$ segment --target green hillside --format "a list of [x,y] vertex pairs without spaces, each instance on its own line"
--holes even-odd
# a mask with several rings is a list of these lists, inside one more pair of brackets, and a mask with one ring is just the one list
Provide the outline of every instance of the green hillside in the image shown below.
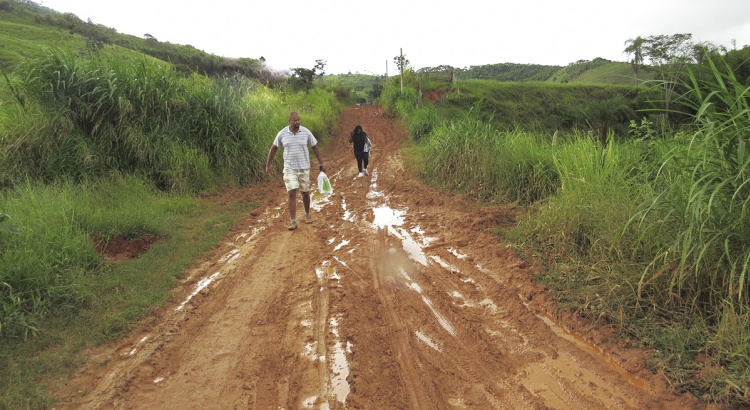
[[194,72],[211,75],[239,73],[244,76],[263,79],[265,83],[279,82],[281,75],[267,69],[260,61],[250,58],[231,59],[207,53],[189,45],[172,44],[168,42],[161,42],[151,36],[139,37],[118,33],[116,29],[97,24],[82,21],[72,13],[60,13],[29,0],[20,1],[0,0],[0,68],[9,70],[20,62],[39,53],[44,47],[71,48],[78,52],[98,52],[104,50],[119,55],[145,54],[173,64],[177,70],[185,73]]
[[[280,83],[287,74],[270,71],[262,62],[252,58],[231,59],[204,52],[192,46],[162,42],[146,34],[144,38],[118,33],[116,29],[91,22],[84,22],[72,13],[61,13],[29,0],[0,0],[0,68],[9,70],[23,60],[38,54],[45,47],[72,48],[79,52],[95,52],[103,50],[123,56],[145,54],[173,64],[180,71],[185,73],[194,72],[211,75],[223,75],[237,73],[248,77],[261,79],[266,84]],[[427,67],[416,70],[418,76],[429,80],[458,78],[462,80],[473,79],[507,82],[544,82],[637,85],[642,78],[636,80],[629,64],[600,59],[589,61],[582,60],[565,66],[506,63],[456,68],[449,66]],[[383,84],[384,77],[361,74],[327,75],[324,85],[349,88],[358,102],[370,102],[380,94]]]
[[637,77],[634,73],[632,67],[629,63],[621,62],[615,62],[603,59],[597,59],[590,61],[581,61],[574,63],[562,68],[546,80],[550,82],[567,83],[629,85],[641,85],[643,81],[655,79],[657,74],[649,67],[642,67]]
[[449,66],[428,67],[416,70],[417,76],[430,80],[449,80],[453,79],[466,80],[489,80],[501,82],[542,82],[565,83],[628,85],[640,85],[644,80],[655,79],[655,73],[647,67],[643,67],[636,78],[629,63],[609,61],[601,58],[590,60],[580,60],[565,66],[506,63],[475,66],[467,68],[456,68]]
[[10,68],[22,60],[36,55],[40,49],[41,45],[46,45],[58,47],[73,47],[77,49],[83,49],[86,44],[85,38],[63,29],[35,24],[34,19],[29,17],[28,12],[14,12],[24,6],[6,1],[0,4],[0,20],[0,67],[6,69]]

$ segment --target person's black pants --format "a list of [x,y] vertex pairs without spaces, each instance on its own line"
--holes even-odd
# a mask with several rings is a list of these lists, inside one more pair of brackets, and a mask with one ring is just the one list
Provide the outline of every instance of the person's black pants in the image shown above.
[[363,168],[366,169],[368,168],[369,160],[369,152],[355,152],[354,154],[357,161],[358,168],[359,172],[363,172]]

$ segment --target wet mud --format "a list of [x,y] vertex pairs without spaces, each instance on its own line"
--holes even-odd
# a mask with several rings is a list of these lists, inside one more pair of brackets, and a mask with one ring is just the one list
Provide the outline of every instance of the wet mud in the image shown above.
[[[227,197],[262,201],[262,205],[244,218],[210,258],[196,263],[170,301],[123,341],[91,352],[90,361],[59,393],[59,408],[296,409],[674,409],[706,408],[691,396],[674,394],[662,377],[644,368],[645,353],[618,345],[611,333],[556,309],[533,279],[536,269],[533,261],[524,261],[493,232],[498,224],[512,226],[518,210],[511,206],[480,206],[468,197],[443,193],[413,178],[400,153],[407,136],[402,126],[375,106],[352,107],[343,114],[337,135],[322,150],[334,192],[330,195],[312,194],[313,222],[290,232],[282,175],[261,186],[226,193]],[[359,176],[347,134],[360,123],[374,142],[369,175]]]

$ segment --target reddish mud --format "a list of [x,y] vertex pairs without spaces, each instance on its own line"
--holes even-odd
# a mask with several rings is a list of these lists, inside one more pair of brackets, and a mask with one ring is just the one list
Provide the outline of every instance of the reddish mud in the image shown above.
[[[120,343],[91,352],[89,363],[59,392],[58,408],[111,409],[306,409],[681,409],[708,408],[689,395],[673,395],[663,377],[644,369],[644,352],[620,347],[612,332],[591,326],[573,314],[556,309],[541,286],[534,284],[535,265],[519,258],[513,249],[492,233],[496,227],[514,225],[517,211],[513,206],[482,207],[469,198],[437,191],[416,180],[405,168],[400,149],[407,136],[403,127],[375,106],[359,106],[345,110],[336,136],[322,149],[335,193],[329,196],[313,194],[313,221],[289,232],[285,190],[280,175],[268,183],[228,193],[218,200],[245,199],[262,201],[217,247],[214,256],[196,263],[169,303]],[[358,176],[347,135],[359,123],[374,141],[369,176]]]

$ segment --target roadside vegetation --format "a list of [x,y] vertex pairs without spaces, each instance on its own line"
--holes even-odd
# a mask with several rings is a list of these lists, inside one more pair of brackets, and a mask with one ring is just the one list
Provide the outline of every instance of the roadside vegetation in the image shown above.
[[[663,44],[686,44],[684,36],[635,38],[626,43],[631,62],[579,61],[564,67],[501,64],[461,69],[444,66],[413,71],[403,54],[395,61],[402,74],[387,78],[357,74],[323,77],[323,63],[282,73],[270,70],[262,59],[227,60],[186,46],[162,43],[148,34],[139,39],[70,15],[60,15],[32,1],[0,1],[0,181],[0,370],[0,408],[48,408],[54,405],[47,383],[69,375],[82,363],[82,350],[117,338],[161,304],[189,266],[228,232],[237,217],[256,205],[245,200],[222,206],[205,197],[215,191],[262,182],[265,156],[275,133],[287,123],[286,114],[294,109],[325,146],[344,104],[379,102],[403,120],[413,138],[412,164],[423,178],[443,188],[473,195],[486,202],[520,204],[530,210],[515,230],[497,233],[514,242],[518,250],[545,263],[540,277],[561,304],[604,325],[615,326],[634,343],[653,349],[652,370],[664,372],[675,388],[690,390],[707,401],[750,406],[750,320],[747,271],[750,260],[747,130],[750,125],[747,88],[750,83],[750,48],[728,51],[698,44],[696,59],[674,59],[677,50],[656,56]],[[140,258],[112,263],[96,247],[117,238],[155,237],[158,241]],[[642,57],[652,55],[651,66]]]
[[[548,285],[555,299],[564,306],[603,325],[616,327],[628,341],[655,351],[649,365],[654,372],[662,371],[676,389],[691,391],[706,400],[740,407],[750,405],[750,285],[750,240],[748,228],[750,201],[750,163],[747,152],[750,117],[749,78],[742,73],[736,53],[706,55],[699,64],[665,64],[659,68],[662,80],[636,86],[627,93],[644,97],[627,102],[615,96],[589,100],[589,108],[597,105],[619,109],[592,110],[579,106],[587,121],[552,130],[541,125],[516,93],[511,102],[525,107],[516,110],[520,118],[513,127],[492,115],[507,116],[503,103],[491,100],[503,88],[528,95],[533,86],[539,94],[530,104],[542,104],[559,93],[575,93],[575,87],[544,92],[544,85],[500,85],[468,81],[436,86],[412,76],[403,91],[395,78],[384,91],[382,101],[390,112],[401,117],[415,141],[411,157],[419,159],[418,172],[426,180],[445,189],[470,194],[486,202],[520,204],[530,210],[515,229],[497,233],[512,241],[519,252],[544,262],[538,280]],[[444,97],[431,102],[422,98],[437,89]],[[472,104],[457,104],[459,88],[462,98],[474,95]],[[574,107],[568,94],[562,106]],[[741,51],[748,57],[750,46]]]
[[[53,403],[44,384],[76,369],[82,349],[116,338],[168,299],[169,293],[195,259],[209,250],[232,226],[234,219],[255,205],[246,201],[225,205],[212,204],[205,196],[219,190],[260,182],[266,178],[263,172],[268,149],[277,131],[286,125],[289,111],[298,111],[324,146],[335,126],[346,95],[319,88],[303,89],[299,82],[269,88],[254,79],[241,76],[211,77],[200,74],[183,75],[168,63],[143,55],[126,61],[105,52],[82,55],[67,49],[48,49],[16,66],[0,85],[0,312],[0,408],[49,408]],[[117,238],[133,239],[152,236],[157,242],[144,257],[112,263],[97,248]]]

